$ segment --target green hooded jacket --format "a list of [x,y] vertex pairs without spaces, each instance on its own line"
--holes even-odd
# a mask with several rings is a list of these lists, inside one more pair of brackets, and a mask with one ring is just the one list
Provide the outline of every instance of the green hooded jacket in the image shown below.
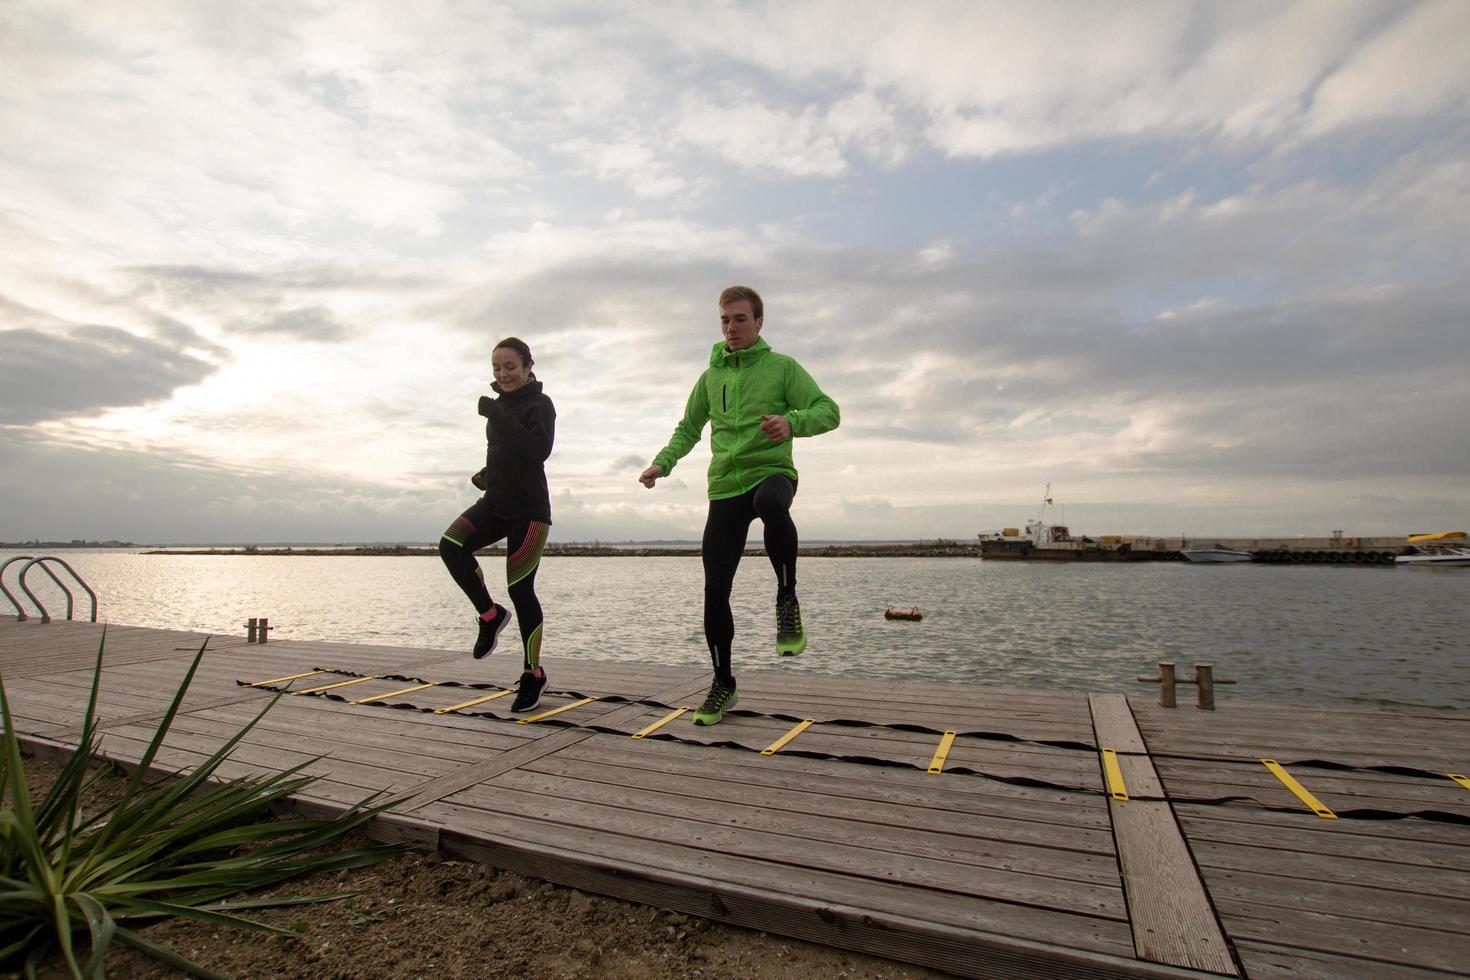
[[[840,423],[839,407],[792,357],[774,352],[762,337],[749,348],[731,352],[723,340],[714,345],[708,366],[694,386],[669,443],[653,459],[667,477],[677,462],[700,441],[704,424],[711,423],[711,459],[708,471],[708,497],[713,500],[738,496],[756,487],[764,478],[780,473],[794,480],[798,479],[792,456],[793,438],[813,436],[835,429]],[[782,415],[790,421],[792,438],[775,443],[760,430],[762,415]]]

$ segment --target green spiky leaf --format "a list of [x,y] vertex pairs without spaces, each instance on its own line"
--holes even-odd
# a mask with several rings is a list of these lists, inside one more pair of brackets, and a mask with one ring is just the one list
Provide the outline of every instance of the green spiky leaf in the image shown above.
[[209,644],[202,643],[117,802],[86,818],[82,814],[87,792],[104,773],[94,771],[98,761],[97,706],[106,640],[104,627],[78,745],[38,804],[32,806],[10,704],[0,675],[0,798],[8,804],[0,812],[0,968],[19,968],[32,976],[45,956],[58,954],[72,977],[100,977],[109,944],[118,939],[190,975],[209,977],[213,974],[122,924],[178,917],[277,934],[290,932],[242,917],[239,911],[338,900],[342,894],[229,900],[234,896],[315,872],[360,868],[394,855],[397,847],[369,847],[324,853],[320,850],[371,820],[391,804],[375,804],[376,794],[331,819],[270,819],[271,807],[310,786],[317,778],[302,773],[315,759],[282,772],[220,780],[216,771],[279,699],[279,694],[204,761],[188,771],[159,779],[151,770]]

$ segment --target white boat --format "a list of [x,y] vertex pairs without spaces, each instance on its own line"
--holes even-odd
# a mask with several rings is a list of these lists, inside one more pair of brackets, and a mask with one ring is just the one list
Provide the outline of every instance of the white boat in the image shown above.
[[1470,567],[1470,548],[1460,544],[1468,536],[1462,531],[1410,535],[1408,543],[1418,549],[1414,553],[1396,556],[1395,564],[1411,567]]
[[1447,547],[1431,552],[1396,556],[1395,564],[1416,567],[1470,567],[1470,548],[1456,547]]
[[1229,549],[1218,545],[1213,548],[1199,548],[1185,549],[1180,552],[1186,559],[1193,562],[1212,563],[1247,562],[1254,560],[1251,552]]

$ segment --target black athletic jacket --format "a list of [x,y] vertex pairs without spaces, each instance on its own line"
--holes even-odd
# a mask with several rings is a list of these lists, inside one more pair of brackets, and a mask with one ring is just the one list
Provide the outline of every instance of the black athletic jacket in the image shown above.
[[496,516],[508,520],[534,520],[551,524],[550,504],[544,465],[552,450],[556,415],[554,407],[539,381],[531,380],[510,394],[502,393],[498,383],[491,386],[500,396],[494,399],[483,395],[479,400],[479,414],[487,418],[487,458],[483,479],[485,486],[484,498]]

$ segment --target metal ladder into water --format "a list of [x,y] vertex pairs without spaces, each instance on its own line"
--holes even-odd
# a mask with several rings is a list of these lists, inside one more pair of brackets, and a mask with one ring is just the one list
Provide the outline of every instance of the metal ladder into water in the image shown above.
[[51,567],[49,563],[59,564],[81,588],[86,591],[91,600],[91,610],[90,621],[96,622],[98,606],[96,593],[80,575],[64,560],[56,556],[33,557],[28,555],[20,555],[9,558],[0,565],[0,590],[15,608],[18,622],[26,621],[29,617],[25,609],[5,585],[3,579],[5,570],[12,564],[18,561],[28,562],[20,570],[17,581],[21,589],[39,611],[43,624],[52,622],[52,618],[48,610],[27,584],[26,577],[32,568],[39,565],[65,594],[67,599],[66,620],[73,619],[74,603],[73,593]]

